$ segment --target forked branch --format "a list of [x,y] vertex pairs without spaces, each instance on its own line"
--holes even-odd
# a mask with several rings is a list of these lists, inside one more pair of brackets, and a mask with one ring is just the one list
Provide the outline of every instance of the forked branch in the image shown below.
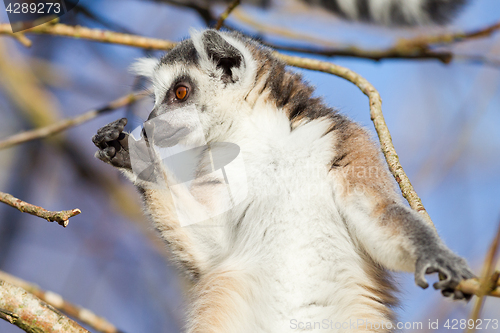
[[56,222],[60,225],[64,227],[68,225],[69,218],[73,217],[81,213],[80,209],[76,209],[61,211],[49,211],[41,207],[28,203],[16,198],[8,193],[0,192],[0,201],[10,206],[18,209],[19,211],[40,217],[50,222]]
[[83,328],[74,321],[64,316],[52,307],[21,288],[4,281],[0,279],[0,318],[5,320],[27,332],[49,332],[72,333],[91,333]]

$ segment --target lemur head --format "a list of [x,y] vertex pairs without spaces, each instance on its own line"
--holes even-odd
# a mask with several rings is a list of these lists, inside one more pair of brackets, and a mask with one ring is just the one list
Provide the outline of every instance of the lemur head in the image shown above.
[[[245,102],[246,97],[255,85],[257,69],[257,62],[252,52],[257,49],[256,43],[251,40],[234,33],[229,33],[212,30],[206,30],[202,32],[191,32],[191,38],[182,42],[160,59],[143,58],[133,65],[132,69],[135,73],[149,78],[152,82],[155,98],[155,105],[148,119],[164,116],[171,125],[177,123],[193,127],[195,121],[202,126],[195,131],[201,132],[205,135],[216,135],[213,130],[228,120],[249,109]],[[204,141],[200,136],[191,135],[188,144],[200,144],[199,140]]]

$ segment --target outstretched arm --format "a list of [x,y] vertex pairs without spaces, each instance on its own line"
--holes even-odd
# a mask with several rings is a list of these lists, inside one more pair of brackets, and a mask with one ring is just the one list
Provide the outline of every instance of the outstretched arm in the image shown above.
[[446,278],[434,284],[435,289],[441,289],[445,297],[453,294],[455,298],[468,297],[455,289],[460,281],[474,276],[464,259],[458,256],[445,246],[436,233],[419,214],[403,204],[395,189],[394,183],[381,157],[378,149],[370,139],[366,131],[354,123],[350,123],[347,129],[337,145],[338,156],[333,162],[331,172],[333,189],[337,204],[351,234],[358,243],[375,261],[392,270],[399,270],[415,272],[415,282],[423,288],[429,287],[424,275],[437,272]]

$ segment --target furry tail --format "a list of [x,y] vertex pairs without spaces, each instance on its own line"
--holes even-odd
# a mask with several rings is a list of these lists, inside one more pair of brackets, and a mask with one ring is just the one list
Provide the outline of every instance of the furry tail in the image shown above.
[[414,25],[437,24],[445,24],[455,17],[459,10],[464,7],[467,0],[302,0],[310,4],[315,4],[327,9],[349,20],[355,20],[369,22],[386,25]]

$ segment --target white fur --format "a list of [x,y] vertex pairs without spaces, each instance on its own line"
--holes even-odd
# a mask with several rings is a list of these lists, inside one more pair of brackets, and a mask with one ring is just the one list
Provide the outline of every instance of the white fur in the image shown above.
[[155,58],[150,58],[142,57],[144,58],[139,58],[130,66],[129,71],[134,74],[139,76],[143,76],[148,78],[152,78],[156,68],[159,62],[159,60]]

